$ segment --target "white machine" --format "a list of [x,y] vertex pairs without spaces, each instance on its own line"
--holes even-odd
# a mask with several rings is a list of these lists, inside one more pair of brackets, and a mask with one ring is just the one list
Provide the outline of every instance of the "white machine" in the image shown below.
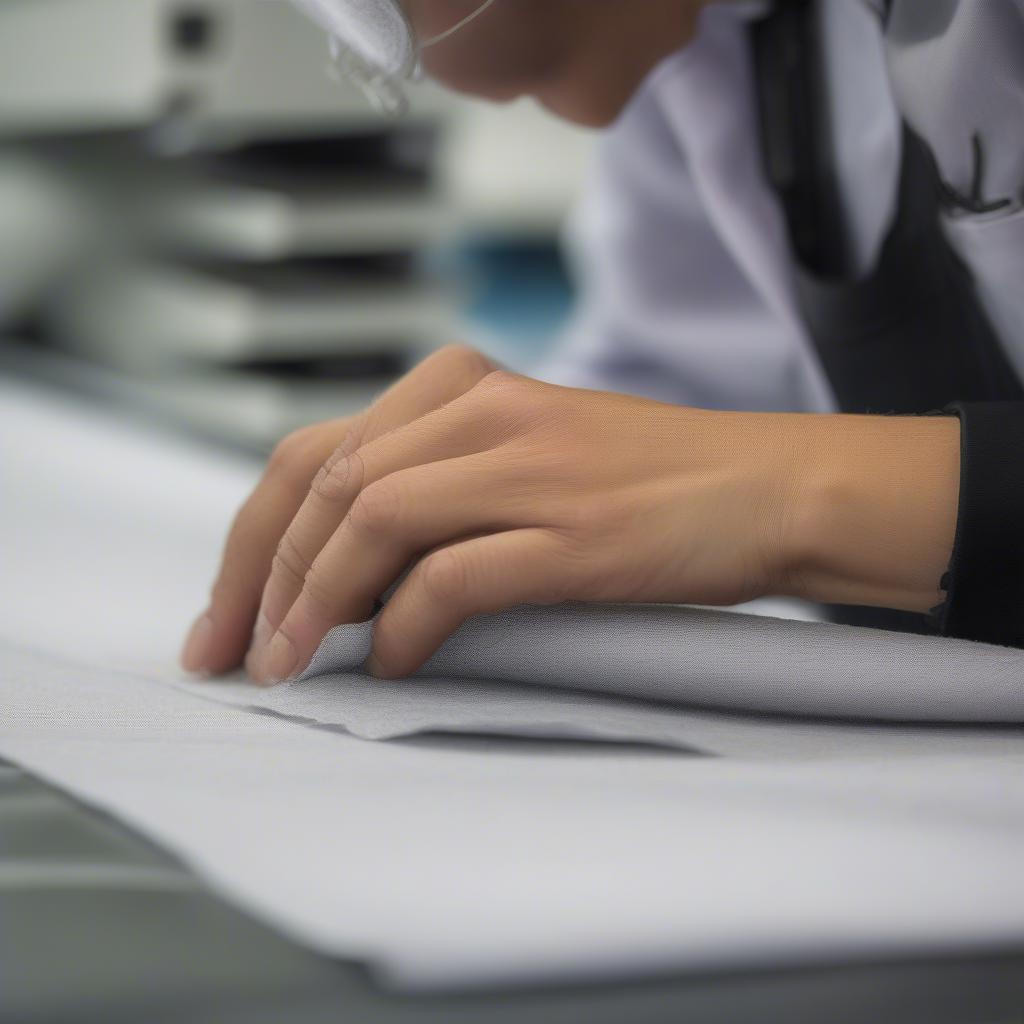
[[401,122],[383,116],[335,72],[328,35],[284,0],[0,0],[0,331],[34,334],[42,342],[7,354],[8,364],[43,366],[70,380],[101,379],[156,410],[248,445],[264,447],[292,428],[360,406],[427,350],[451,338],[451,290],[423,260],[448,232],[447,203],[434,172],[434,153],[446,116],[440,92],[419,84]]

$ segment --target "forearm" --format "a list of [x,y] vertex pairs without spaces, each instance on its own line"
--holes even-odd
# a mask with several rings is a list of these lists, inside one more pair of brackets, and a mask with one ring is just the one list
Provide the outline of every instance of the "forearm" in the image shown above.
[[950,561],[956,531],[960,470],[960,429],[956,417],[803,416],[805,445],[795,447],[791,455],[795,465],[784,536],[785,549],[783,591],[820,602],[877,606],[924,612],[942,603],[941,581]]

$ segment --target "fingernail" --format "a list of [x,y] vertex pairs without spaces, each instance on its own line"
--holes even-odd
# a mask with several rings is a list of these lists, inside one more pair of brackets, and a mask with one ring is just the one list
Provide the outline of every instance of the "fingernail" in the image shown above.
[[181,653],[180,661],[183,669],[188,672],[194,673],[209,672],[208,662],[213,634],[213,623],[209,613],[203,613],[195,622],[189,633]]
[[271,685],[288,680],[294,675],[297,664],[298,656],[293,643],[283,634],[278,632],[268,646],[262,659],[262,673],[263,681]]

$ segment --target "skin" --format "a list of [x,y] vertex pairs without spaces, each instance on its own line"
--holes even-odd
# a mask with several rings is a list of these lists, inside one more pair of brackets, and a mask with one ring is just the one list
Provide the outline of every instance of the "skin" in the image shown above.
[[[412,674],[467,617],[523,603],[550,604],[568,600],[732,604],[768,594],[923,611],[941,602],[940,581],[952,553],[959,491],[959,424],[955,418],[738,413],[697,410],[626,396],[556,387],[505,372],[471,349],[454,345],[431,356],[361,415],[302,430],[283,441],[232,527],[210,602],[187,638],[181,661],[189,671],[219,674],[244,662],[253,680],[267,685],[301,673],[325,634],[336,624],[365,620],[397,580],[376,624],[369,672],[388,678]],[[689,0],[501,0],[468,27],[424,54],[427,71],[453,88],[498,100],[530,94],[563,117],[594,126],[614,121],[654,65],[691,39],[700,3]],[[475,9],[479,0],[405,0],[410,19],[423,39],[439,33]]]
[[[618,116],[654,65],[689,42],[696,30],[699,10],[708,0],[643,0],[639,3],[616,0],[499,0],[490,9],[446,41],[423,51],[423,64],[429,75],[453,90],[500,102],[526,95],[536,99],[557,116],[585,126],[605,127]],[[403,0],[403,6],[419,39],[430,39],[457,24],[480,6],[480,0]]]

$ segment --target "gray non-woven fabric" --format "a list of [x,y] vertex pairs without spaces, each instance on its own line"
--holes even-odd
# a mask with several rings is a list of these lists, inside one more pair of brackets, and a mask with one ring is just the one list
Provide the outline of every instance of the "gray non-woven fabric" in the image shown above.
[[306,672],[296,680],[265,691],[240,682],[195,684],[192,692],[346,730],[366,739],[389,739],[426,732],[477,732],[539,737],[654,743],[697,752],[754,757],[942,753],[1005,741],[1015,748],[1020,729],[991,731],[984,723],[1024,723],[1024,651],[963,641],[677,606],[567,604],[554,607],[525,606],[469,620],[411,680],[379,681],[360,671],[372,643],[373,622],[338,627],[327,636]]
[[[668,605],[600,605],[569,603],[553,607],[526,606],[469,620],[417,674],[424,677],[500,681],[580,690],[701,707],[805,716],[910,721],[982,722],[1024,722],[1024,651],[950,638],[936,638],[816,622],[807,622]],[[301,680],[358,668],[370,652],[372,624],[336,627],[326,638]]]
[[415,743],[363,744],[344,734],[214,704],[157,684],[150,674],[118,673],[0,644],[0,754],[125,821],[188,862],[219,894],[327,955],[361,960],[379,981],[411,991],[665,976],[682,971],[713,974],[1019,948],[1024,936],[1024,754],[1002,745],[905,758],[881,747],[870,757],[807,761],[676,757],[649,750],[432,738]]

